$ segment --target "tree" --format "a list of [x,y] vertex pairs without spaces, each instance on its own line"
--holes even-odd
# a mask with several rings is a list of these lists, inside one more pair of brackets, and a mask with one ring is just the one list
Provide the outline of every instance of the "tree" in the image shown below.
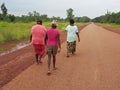
[[14,22],[15,18],[15,16],[10,14],[8,16],[11,22]]
[[71,8],[70,7],[67,11],[66,9],[67,13],[67,20],[73,19],[74,17],[73,13],[73,9]]
[[36,22],[37,18],[38,20],[40,15],[38,12],[34,11],[33,10],[33,14]]
[[4,17],[7,15],[7,9],[4,3],[1,5],[1,10]]
[[84,17],[81,17],[81,22],[89,22],[90,20],[91,19],[86,16],[82,16]]

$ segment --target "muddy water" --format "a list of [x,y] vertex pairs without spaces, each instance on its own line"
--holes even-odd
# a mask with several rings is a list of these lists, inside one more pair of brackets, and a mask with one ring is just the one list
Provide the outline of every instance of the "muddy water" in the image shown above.
[[2,53],[0,53],[0,56],[2,56],[13,52],[25,47],[31,45],[31,43],[25,44],[26,43],[21,43],[19,44],[18,44],[10,50],[8,51],[6,51]]

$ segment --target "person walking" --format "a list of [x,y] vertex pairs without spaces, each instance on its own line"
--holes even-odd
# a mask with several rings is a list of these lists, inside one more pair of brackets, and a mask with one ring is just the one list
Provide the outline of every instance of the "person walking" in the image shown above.
[[46,29],[42,24],[42,20],[38,20],[36,25],[32,26],[31,32],[30,41],[32,44],[35,52],[36,62],[37,64],[42,63],[41,59],[42,57],[45,53],[45,44],[44,40],[46,33]]
[[51,26],[52,27],[48,29],[46,33],[46,37],[45,40],[47,47],[48,61],[48,74],[52,73],[50,71],[51,58],[53,58],[53,68],[55,71],[56,67],[55,64],[56,66],[56,56],[57,52],[60,52],[61,48],[60,38],[60,34],[58,29],[56,29],[57,27],[56,23],[54,21]]
[[80,39],[78,31],[78,27],[75,25],[74,24],[74,20],[72,19],[71,18],[69,22],[70,24],[66,27],[67,35],[67,57],[71,56],[68,54],[70,53],[74,54],[76,50],[76,34],[78,38],[78,42],[80,42]]

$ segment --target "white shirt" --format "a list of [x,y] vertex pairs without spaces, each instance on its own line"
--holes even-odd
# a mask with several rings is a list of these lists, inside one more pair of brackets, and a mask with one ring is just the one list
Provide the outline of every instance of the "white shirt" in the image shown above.
[[73,25],[75,26],[68,25],[66,28],[67,34],[67,40],[68,42],[72,42],[76,41],[76,34],[78,31],[78,30],[77,26]]

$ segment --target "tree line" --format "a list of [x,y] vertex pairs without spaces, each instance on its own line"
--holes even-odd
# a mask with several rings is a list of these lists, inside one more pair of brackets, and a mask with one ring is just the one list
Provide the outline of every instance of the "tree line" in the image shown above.
[[30,22],[35,21],[40,18],[44,21],[52,21],[53,19],[59,21],[63,21],[61,22],[67,21],[72,18],[73,20],[74,18],[76,22],[89,22],[91,19],[90,18],[86,16],[80,17],[76,17],[73,15],[73,11],[75,11],[71,8],[67,9],[66,12],[66,16],[67,14],[66,18],[56,17],[54,16],[50,18],[51,17],[47,17],[49,16],[45,14],[40,15],[40,13],[36,11],[30,12],[29,11],[27,15],[16,16],[11,14],[8,14],[7,10],[8,10],[5,5],[5,3],[2,3],[1,8],[2,13],[0,13],[0,21],[15,22]]
[[30,12],[29,11],[27,15],[16,16],[11,14],[8,14],[7,9],[4,3],[2,3],[1,8],[2,13],[0,13],[0,21],[15,22],[31,22],[36,21],[36,20],[41,18],[43,21],[50,21],[55,20],[63,22],[67,21],[72,18],[73,19],[77,22],[89,22],[93,21],[91,22],[106,23],[113,23],[120,24],[120,12],[116,13],[112,12],[114,13],[108,12],[104,15],[97,17],[93,19],[90,19],[90,18],[86,16],[80,17],[75,17],[75,15],[73,15],[74,10],[71,8],[67,9],[66,12],[66,18],[56,17],[54,16],[50,18],[47,14],[44,14],[40,15],[40,13],[36,11]]
[[112,12],[107,12],[106,14],[95,18],[91,21],[95,22],[106,23],[113,23],[120,24],[120,12],[114,13],[115,12],[110,13]]

